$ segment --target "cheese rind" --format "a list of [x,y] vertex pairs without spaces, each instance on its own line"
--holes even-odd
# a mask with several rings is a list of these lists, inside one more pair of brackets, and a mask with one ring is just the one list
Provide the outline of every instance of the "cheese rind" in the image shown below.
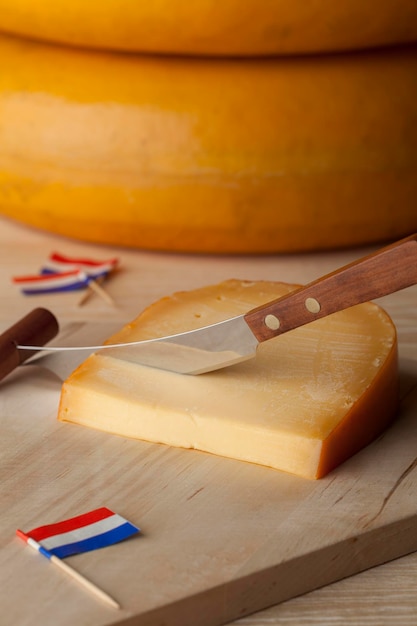
[[[415,200],[417,193],[417,128],[416,117],[417,85],[417,46],[345,54],[259,59],[211,59],[94,53],[0,35],[0,214],[57,234],[103,244],[167,251],[237,254],[289,252],[348,247],[395,240],[417,231]],[[153,2],[129,2],[134,6],[153,6]],[[185,4],[200,6],[200,0]],[[230,5],[216,0],[215,5]]]
[[2,30],[22,35],[26,37],[90,48],[186,55],[231,56],[276,55],[359,49],[415,41],[417,37],[417,8],[414,0],[379,0],[378,4],[356,0],[271,0],[260,2],[253,0],[229,0],[222,2],[215,0],[175,0],[154,0],[150,2],[126,0],[86,1],[80,0],[0,0],[0,25]]
[[[317,321],[260,345],[256,358],[224,369],[199,376],[188,376],[150,368],[106,355],[105,351],[91,356],[64,382],[58,418],[120,435],[186,448],[192,448],[224,456],[260,464],[311,478],[322,476],[375,438],[395,415],[398,399],[397,347],[395,327],[386,313],[375,304],[366,303]],[[131,341],[170,334],[223,320],[288,292],[295,286],[269,282],[231,281],[164,298],[147,309],[135,320],[108,340],[112,343]]]

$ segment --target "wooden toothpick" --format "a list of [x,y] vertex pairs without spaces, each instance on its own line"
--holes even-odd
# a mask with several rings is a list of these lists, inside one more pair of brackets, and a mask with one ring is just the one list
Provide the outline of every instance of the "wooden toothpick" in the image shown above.
[[101,278],[89,280],[87,285],[87,289],[78,303],[78,306],[82,306],[87,300],[90,296],[92,292],[94,292],[105,301],[112,306],[115,306],[116,304],[114,300],[101,285],[104,282],[105,278],[103,275]]

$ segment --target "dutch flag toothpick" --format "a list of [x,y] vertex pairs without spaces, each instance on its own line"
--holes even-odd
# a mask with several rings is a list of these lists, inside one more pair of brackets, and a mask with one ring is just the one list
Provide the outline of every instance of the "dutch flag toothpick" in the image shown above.
[[99,261],[91,259],[69,257],[55,252],[50,255],[47,261],[38,273],[13,277],[12,281],[18,286],[24,295],[39,295],[65,292],[89,288],[94,290],[110,304],[115,304],[108,294],[98,284],[118,267],[118,259],[114,258],[104,261]]
[[24,532],[18,529],[15,533],[30,546],[81,583],[91,591],[116,608],[121,608],[116,601],[61,560],[66,557],[112,545],[140,532],[140,529],[105,506],[87,513],[55,523],[35,528],[29,531]]

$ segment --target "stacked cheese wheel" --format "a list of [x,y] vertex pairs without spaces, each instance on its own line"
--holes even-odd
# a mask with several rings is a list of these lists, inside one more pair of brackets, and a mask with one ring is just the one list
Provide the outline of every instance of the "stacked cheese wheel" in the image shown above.
[[376,9],[361,0],[270,0],[259,5],[255,0],[153,2],[113,0],[107,2],[0,0],[0,123],[0,213],[50,231],[93,242],[161,250],[218,253],[267,253],[324,249],[393,239],[417,230],[417,160],[417,18],[417,0],[383,0]]

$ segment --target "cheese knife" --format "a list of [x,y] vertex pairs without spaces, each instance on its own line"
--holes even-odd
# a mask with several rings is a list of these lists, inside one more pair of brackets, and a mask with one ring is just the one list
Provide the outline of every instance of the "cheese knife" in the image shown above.
[[[387,295],[417,283],[417,235],[415,234],[379,250],[318,279],[284,296],[255,308],[244,314],[198,329],[169,336],[142,341],[99,346],[73,347],[74,350],[102,351],[113,357],[149,366],[185,374],[200,374],[223,368],[255,357],[258,344],[294,329],[355,305]],[[26,355],[29,349],[40,349],[40,346],[22,345],[21,341],[16,341],[16,350]],[[7,340],[10,350],[10,332]],[[59,350],[64,348],[55,347],[50,350]],[[2,352],[0,336],[0,357]]]

